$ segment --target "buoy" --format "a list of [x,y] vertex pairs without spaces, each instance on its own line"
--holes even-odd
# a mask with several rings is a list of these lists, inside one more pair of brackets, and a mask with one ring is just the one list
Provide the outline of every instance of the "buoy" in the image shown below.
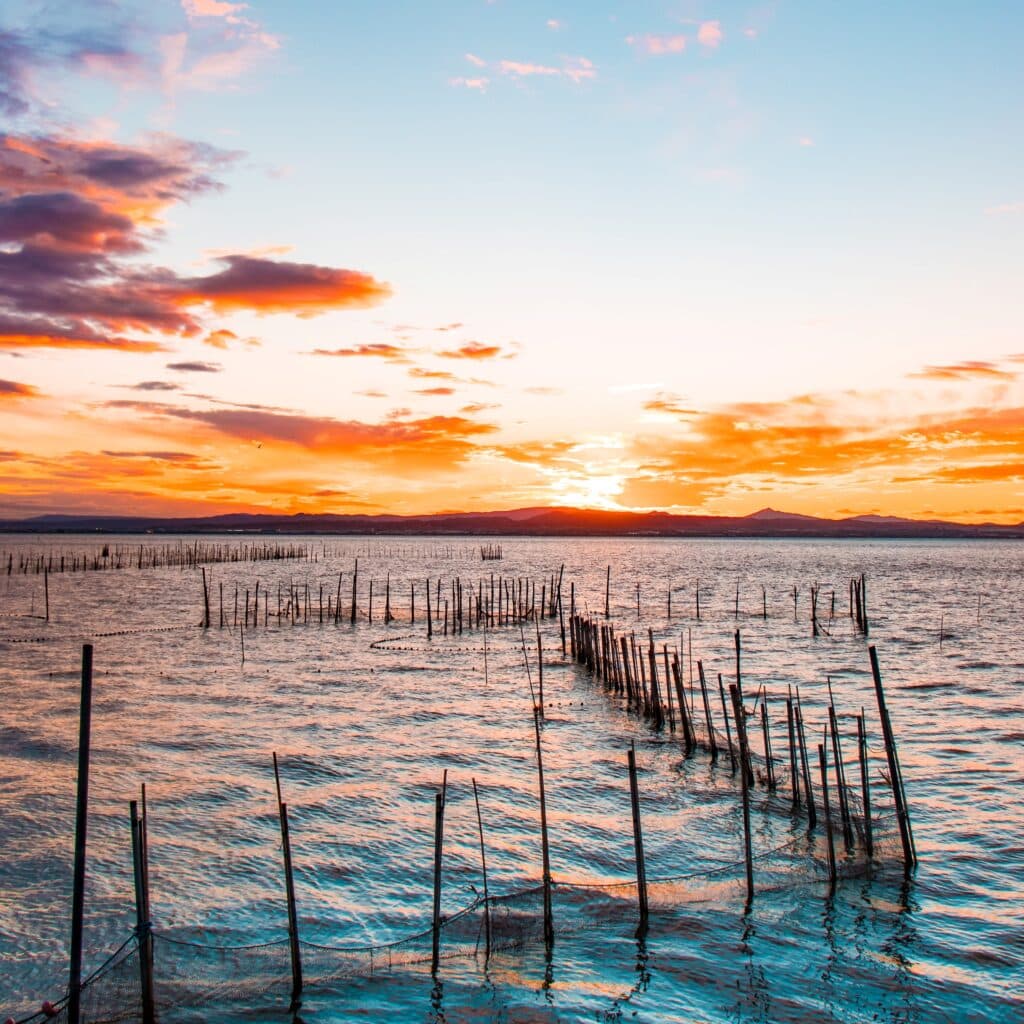
[[16,1023],[13,1017],[9,1017],[5,1020],[4,1024],[16,1024]]
[[45,1014],[48,1017],[55,1017],[58,1011],[52,1002],[48,1001],[43,1001],[41,1008],[41,1012]]

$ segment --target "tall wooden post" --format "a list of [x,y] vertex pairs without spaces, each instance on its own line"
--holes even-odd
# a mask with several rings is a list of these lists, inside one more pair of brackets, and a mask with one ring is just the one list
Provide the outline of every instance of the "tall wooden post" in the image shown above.
[[143,1024],[154,1024],[155,1012],[151,924],[147,876],[144,867],[143,838],[142,824],[138,812],[138,802],[130,801],[130,810],[136,914],[136,935],[139,947],[139,959],[142,1020]]
[[834,838],[832,828],[829,794],[828,795],[827,761],[825,750],[825,744],[818,744],[818,755],[822,786],[823,807],[825,819],[830,883],[832,888],[835,887],[837,871]]
[[876,650],[873,645],[868,648],[886,751],[891,782],[896,806],[904,857],[905,872],[909,872],[917,862],[916,853],[896,746],[883,690]]
[[733,683],[730,688],[740,750],[742,787],[742,799],[744,834],[744,844],[747,890],[747,910],[751,906],[754,894],[752,858],[752,844],[750,815],[749,780],[743,766],[747,762],[748,754],[745,728],[740,726],[745,714],[739,687]]
[[482,869],[483,893],[485,920],[485,958],[489,958],[491,945],[491,924],[486,857],[481,813],[477,785],[474,777],[472,781],[478,825]]
[[439,959],[441,916],[440,912],[441,902],[441,883],[444,817],[445,801],[443,794],[438,792],[435,798],[435,826],[434,859],[433,903],[432,926],[432,973],[437,974]]
[[858,733],[858,751],[860,767],[862,790],[863,820],[866,850],[869,858],[873,857],[873,829],[872,824],[866,732],[863,709],[857,719]]
[[67,1011],[68,1024],[80,1024],[81,1004],[81,974],[83,949],[84,897],[86,862],[88,796],[89,778],[92,690],[93,646],[85,643],[82,650],[82,658],[76,815],[73,879],[72,912],[72,928],[70,948],[70,969]]
[[279,811],[285,874],[289,938],[292,972],[291,1008],[300,1006],[303,982],[300,945],[299,941],[294,882],[287,809],[287,803],[279,803]]
[[640,811],[635,749],[635,742],[627,752],[636,866],[636,870],[640,919],[640,932],[646,931],[649,911],[644,852]]
[[553,929],[551,879],[545,786],[544,779],[539,715],[535,705],[534,714],[541,824],[542,858],[545,944],[551,946],[554,936]]

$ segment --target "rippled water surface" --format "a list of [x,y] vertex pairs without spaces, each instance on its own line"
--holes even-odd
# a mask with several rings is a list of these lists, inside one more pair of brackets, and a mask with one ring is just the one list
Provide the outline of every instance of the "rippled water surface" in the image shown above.
[[[473,777],[479,788],[492,893],[536,886],[541,874],[534,728],[520,628],[476,632],[426,638],[424,580],[490,589],[490,574],[545,583],[564,566],[563,601],[604,616],[606,566],[611,565],[611,620],[679,650],[688,688],[691,659],[732,680],[734,630],[742,632],[744,690],[784,698],[789,685],[800,685],[809,729],[820,743],[830,677],[851,758],[854,714],[867,710],[877,809],[891,813],[866,644],[878,646],[921,862],[906,882],[897,862],[840,883],[833,897],[817,877],[820,851],[786,798],[754,793],[754,851],[805,843],[807,868],[794,858],[790,878],[756,867],[754,906],[713,870],[743,859],[739,789],[726,759],[686,758],[676,735],[655,731],[562,652],[558,618],[541,621],[546,717],[542,729],[553,874],[558,881],[595,883],[556,908],[551,955],[535,937],[492,958],[452,955],[433,980],[428,967],[369,964],[353,978],[308,987],[301,1013],[306,1021],[1018,1021],[1024,1019],[1024,735],[1023,546],[1010,542],[559,540],[503,539],[503,560],[485,563],[471,540],[303,539],[314,558],[209,565],[212,629],[201,630],[202,580],[197,568],[134,568],[49,575],[50,622],[45,622],[43,576],[17,573],[18,553],[99,551],[96,538],[4,537],[15,568],[0,580],[0,1014],[26,1015],[66,986],[81,644],[96,645],[86,933],[87,970],[132,933],[134,915],[128,804],[147,783],[153,917],[158,933],[205,944],[246,944],[282,938],[286,917],[271,753],[276,750],[290,814],[300,933],[310,942],[349,946],[386,943],[430,925],[435,794],[447,769],[443,910],[450,915],[472,902],[481,885]],[[636,940],[633,903],[595,885],[632,877],[634,861],[625,755],[636,742],[649,876],[686,876],[654,910],[646,939]],[[163,1020],[289,1021],[287,984],[266,995],[225,998],[198,1011],[168,1011]],[[847,613],[848,580],[863,573],[868,580],[869,641],[857,633]],[[219,629],[221,588],[228,622],[259,580],[261,596],[256,628]],[[293,585],[310,595],[309,622],[276,621],[277,594]],[[334,600],[341,574],[342,622],[319,622],[319,600]],[[811,636],[809,588],[818,583],[822,635]],[[353,564],[359,557],[358,623],[348,622]],[[524,631],[533,685],[538,683],[535,625]],[[782,699],[775,701],[776,752],[786,755]],[[261,960],[240,953],[223,970],[251,973]],[[111,538],[128,549],[176,539]],[[394,622],[382,621],[388,574]],[[416,585],[416,624],[410,624],[410,584]]]

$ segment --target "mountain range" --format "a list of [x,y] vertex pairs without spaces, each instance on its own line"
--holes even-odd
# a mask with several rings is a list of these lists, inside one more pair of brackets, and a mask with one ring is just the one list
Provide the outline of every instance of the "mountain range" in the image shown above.
[[74,533],[226,533],[444,535],[737,537],[1011,538],[1024,539],[1024,524],[967,524],[938,520],[918,520],[891,516],[865,515],[834,519],[782,512],[767,507],[744,517],[677,515],[661,512],[640,513],[559,507],[536,507],[511,510],[405,516],[385,514],[375,515],[299,514],[289,515],[236,513],[213,516],[179,518],[48,514],[24,519],[0,520],[1,532]]

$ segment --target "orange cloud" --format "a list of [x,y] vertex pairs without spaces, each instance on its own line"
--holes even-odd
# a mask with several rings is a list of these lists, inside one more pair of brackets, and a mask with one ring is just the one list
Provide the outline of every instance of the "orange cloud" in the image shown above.
[[1017,375],[1013,372],[1002,369],[992,362],[984,361],[965,361],[947,365],[927,366],[921,371],[909,374],[907,377],[931,380],[948,381],[956,381],[976,379],[986,379],[1013,380]]
[[7,399],[13,399],[29,397],[37,397],[40,393],[36,387],[27,384],[6,380],[0,379],[0,400]]
[[403,347],[387,343],[363,343],[358,345],[330,350],[326,349],[314,349],[310,354],[322,356],[327,356],[347,358],[358,357],[373,357],[401,363],[408,362],[408,351]]
[[437,387],[421,389],[416,389],[414,393],[427,396],[449,396],[455,394],[455,389],[451,387],[441,386]]
[[229,346],[229,342],[237,340],[238,336],[232,331],[225,329],[219,329],[210,333],[203,339],[203,343],[212,347],[222,350],[226,350]]
[[420,379],[436,379],[456,382],[460,379],[455,375],[447,371],[435,370],[419,367],[412,367],[407,371],[409,376]]
[[441,351],[437,353],[441,357],[453,359],[463,359],[484,360],[498,357],[503,351],[502,347],[498,345],[480,343],[475,341],[471,341],[455,349]]
[[0,316],[0,349],[56,348],[110,350],[133,353],[147,353],[167,351],[167,346],[159,342],[130,339],[118,336],[90,336],[68,331],[62,331],[57,327],[48,328],[45,322],[25,320],[15,323]]
[[697,410],[681,405],[679,397],[674,395],[659,392],[654,398],[647,400],[643,403],[643,408],[648,411],[662,412],[682,418],[697,415]]
[[462,461],[476,448],[475,440],[496,430],[494,425],[458,416],[435,416],[410,419],[398,414],[379,424],[245,408],[192,409],[153,403],[127,401],[106,403],[108,408],[128,410],[166,423],[181,420],[204,427],[213,433],[249,442],[258,441],[267,446],[281,444],[306,450],[320,457],[328,455],[381,465],[400,466],[404,472],[416,474],[432,472],[439,466]]
[[238,255],[223,257],[226,268],[216,274],[180,280],[168,293],[175,304],[186,306],[204,304],[219,312],[249,310],[261,313],[292,313],[304,318],[340,308],[365,308],[379,304],[392,294],[389,286],[362,272]]

